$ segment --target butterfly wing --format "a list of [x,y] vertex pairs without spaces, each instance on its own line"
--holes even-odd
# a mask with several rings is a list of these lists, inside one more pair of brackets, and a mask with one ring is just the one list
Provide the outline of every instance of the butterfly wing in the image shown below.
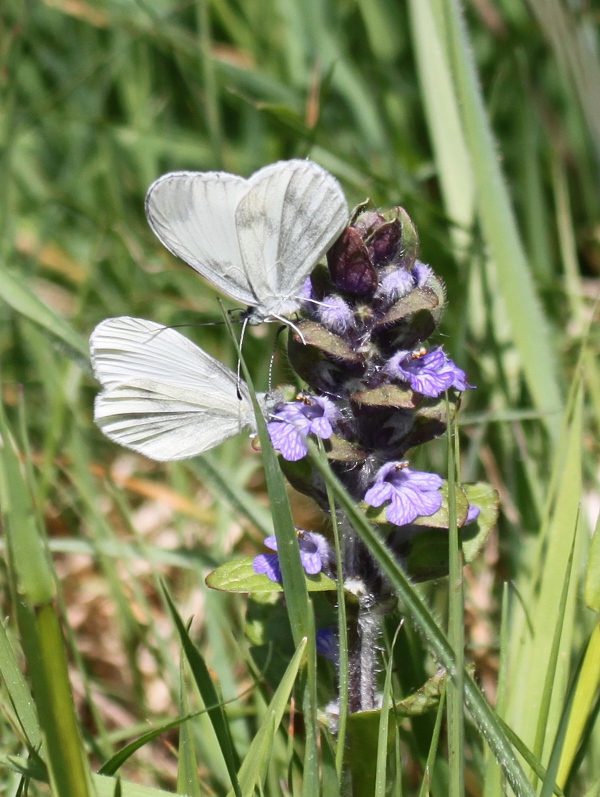
[[258,316],[285,315],[298,307],[301,286],[318,261],[348,223],[349,211],[340,185],[329,173],[311,161],[293,160],[279,162],[261,169],[248,180],[221,172],[177,172],[160,177],[150,188],[146,198],[146,212],[151,227],[164,245],[230,297],[257,310]]
[[222,172],[175,172],[164,175],[151,185],[146,196],[146,214],[151,228],[165,247],[192,267],[224,293],[243,304],[253,305],[256,299],[244,269],[239,248],[235,224],[235,212],[241,199],[248,189],[248,181],[240,177]]
[[341,187],[335,178],[317,164],[307,160],[280,161],[262,169],[249,178],[250,190],[240,199],[235,218],[239,244],[244,268],[256,299],[254,305],[261,316],[284,315],[297,309],[302,285],[317,263],[345,228],[349,219],[349,210]]
[[238,398],[237,377],[232,371],[176,331],[147,320],[128,317],[107,319],[97,326],[90,339],[94,373],[104,388],[95,401],[95,420],[104,433],[112,440],[156,460],[164,461],[181,459],[199,455],[246,428],[254,429],[254,417],[246,384],[240,383],[239,388],[242,398]]

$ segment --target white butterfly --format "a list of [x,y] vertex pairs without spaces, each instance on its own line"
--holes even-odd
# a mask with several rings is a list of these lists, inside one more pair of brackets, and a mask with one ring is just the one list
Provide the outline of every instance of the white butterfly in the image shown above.
[[248,316],[251,321],[279,319],[295,311],[302,301],[300,294],[304,282],[321,258],[339,236],[349,221],[349,209],[338,181],[317,164],[307,160],[279,161],[261,169],[248,179],[222,172],[176,172],[164,175],[150,186],[146,199],[146,214],[151,227],[164,246],[195,269],[228,296],[252,308]]
[[106,319],[96,327],[89,339],[94,373],[104,389],[95,400],[95,421],[104,433],[115,442],[159,461],[177,460],[199,455],[245,429],[256,432],[255,419],[248,388],[232,371],[175,330],[147,320],[129,317]]

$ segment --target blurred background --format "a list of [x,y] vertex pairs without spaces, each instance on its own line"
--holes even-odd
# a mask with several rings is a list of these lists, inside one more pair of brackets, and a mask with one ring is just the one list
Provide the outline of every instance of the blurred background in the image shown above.
[[[0,336],[2,395],[11,419],[25,430],[35,471],[35,499],[43,514],[61,583],[70,640],[73,689],[91,749],[98,761],[146,726],[146,719],[175,716],[179,675],[157,580],[166,577],[228,699],[250,684],[242,653],[245,600],[217,594],[203,586],[206,572],[235,553],[256,553],[269,526],[261,464],[246,438],[236,439],[192,462],[161,466],[112,445],[92,423],[94,383],[87,355],[87,338],[99,320],[129,314],[175,326],[233,367],[234,350],[222,327],[193,327],[221,317],[215,290],[161,247],[144,220],[144,197],[150,182],[169,170],[224,170],[246,176],[276,159],[311,157],[338,177],[352,206],[369,199],[375,207],[405,206],[420,231],[421,257],[446,281],[448,300],[440,341],[477,388],[465,396],[461,425],[464,480],[489,480],[502,496],[502,516],[481,560],[467,572],[469,654],[489,697],[494,700],[498,667],[500,585],[505,579],[534,590],[538,547],[565,405],[580,362],[586,364],[581,488],[572,483],[585,531],[596,524],[600,404],[597,328],[591,323],[600,284],[600,77],[597,4],[580,0],[467,0],[463,20],[449,0],[5,0],[0,13]],[[173,787],[177,763],[168,735],[143,748],[125,767],[125,774],[138,782]],[[245,346],[260,389],[265,389],[275,328],[251,328]],[[226,778],[211,747],[215,741],[200,717],[199,758],[206,781],[220,794]],[[594,617],[573,597],[568,659],[587,634]],[[298,525],[315,529],[322,520],[308,499],[295,495],[292,500]],[[588,786],[600,769],[600,744],[590,744],[580,783]],[[235,726],[242,749],[252,732],[241,704]],[[4,754],[19,748],[6,719],[1,719]],[[431,446],[424,464],[442,467],[444,443]],[[282,350],[276,360],[276,382],[290,379]],[[467,785],[471,794],[482,793],[476,762]],[[445,592],[431,588],[430,599],[443,612]]]

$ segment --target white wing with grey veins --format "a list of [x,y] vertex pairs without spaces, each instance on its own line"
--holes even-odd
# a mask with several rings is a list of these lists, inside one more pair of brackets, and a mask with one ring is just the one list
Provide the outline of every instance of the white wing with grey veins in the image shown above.
[[263,318],[291,313],[299,306],[302,285],[317,263],[347,225],[350,212],[338,181],[314,162],[301,160],[279,161],[260,170],[247,180],[222,172],[176,172],[161,177],[150,187],[146,199],[146,212],[151,227],[164,245],[233,299],[255,308]]
[[181,459],[199,455],[245,429],[255,430],[255,419],[247,386],[228,368],[176,331],[147,320],[128,317],[120,317],[107,320],[98,325],[91,336],[90,343],[94,373],[104,388],[95,401],[95,421],[109,438],[152,459],[164,461]]

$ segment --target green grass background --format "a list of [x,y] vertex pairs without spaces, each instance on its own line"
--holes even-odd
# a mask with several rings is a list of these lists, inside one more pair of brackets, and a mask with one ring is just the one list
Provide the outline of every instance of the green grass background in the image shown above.
[[[40,655],[40,611],[19,618],[20,595],[36,607],[60,607],[81,736],[70,734],[74,757],[84,746],[95,770],[128,739],[203,704],[189,674],[181,690],[176,633],[158,584],[165,577],[184,621],[194,614],[191,633],[229,701],[252,685],[243,632],[245,602],[204,588],[206,571],[234,555],[254,553],[270,523],[260,462],[245,440],[234,440],[192,463],[158,466],[111,445],[91,423],[95,386],[87,358],[87,337],[100,319],[135,314],[167,324],[194,324],[220,317],[214,290],[160,247],[144,219],[143,202],[148,185],[166,170],[224,170],[246,175],[277,159],[310,156],[341,180],[351,205],[369,199],[379,207],[403,204],[419,228],[422,256],[447,283],[448,306],[439,338],[476,386],[465,398],[460,429],[463,480],[485,479],[500,491],[502,512],[497,534],[466,577],[467,658],[476,662],[479,681],[505,721],[553,776],[544,779],[522,764],[532,783],[550,795],[556,771],[568,794],[597,795],[600,790],[600,733],[592,727],[598,703],[600,555],[589,543],[599,506],[597,486],[600,379],[595,311],[600,265],[600,73],[597,7],[577,0],[470,0],[462,12],[457,0],[155,0],[49,0],[42,2],[5,1],[0,12],[0,348],[3,404],[3,529],[19,544],[32,517],[36,536],[2,568],[4,629],[0,645],[2,790],[16,795],[24,770],[34,778],[29,793],[47,793],[35,754],[50,704],[28,713],[27,689],[47,683],[31,662]],[[226,794],[231,785],[221,740],[205,713],[136,753],[121,771],[128,780],[189,794]],[[435,751],[434,714],[401,725],[403,793],[460,794],[452,737]],[[459,741],[469,795],[501,795],[505,776],[467,716],[466,739]],[[281,777],[299,794],[302,768],[291,736],[271,728],[271,762],[263,749],[264,794],[282,794]],[[226,709],[235,746],[243,760],[264,719],[271,694],[258,687]],[[428,644],[407,623],[393,680],[399,695],[419,687],[432,667]],[[265,325],[250,332],[244,351],[259,389],[265,389],[274,330]],[[222,327],[189,328],[184,332],[231,365],[237,356]],[[444,629],[448,589],[443,581],[421,590]],[[46,538],[59,579],[58,598],[46,561],[27,567]],[[315,523],[314,509],[297,495],[292,501],[296,520]],[[53,786],[58,794],[81,794],[89,777],[81,764],[82,781]],[[444,466],[444,444],[427,452],[430,467]],[[95,781],[99,793],[115,794],[115,782]],[[277,378],[290,379],[283,358],[277,358]],[[323,794],[338,793],[327,779]],[[427,755],[437,763],[426,776]]]

